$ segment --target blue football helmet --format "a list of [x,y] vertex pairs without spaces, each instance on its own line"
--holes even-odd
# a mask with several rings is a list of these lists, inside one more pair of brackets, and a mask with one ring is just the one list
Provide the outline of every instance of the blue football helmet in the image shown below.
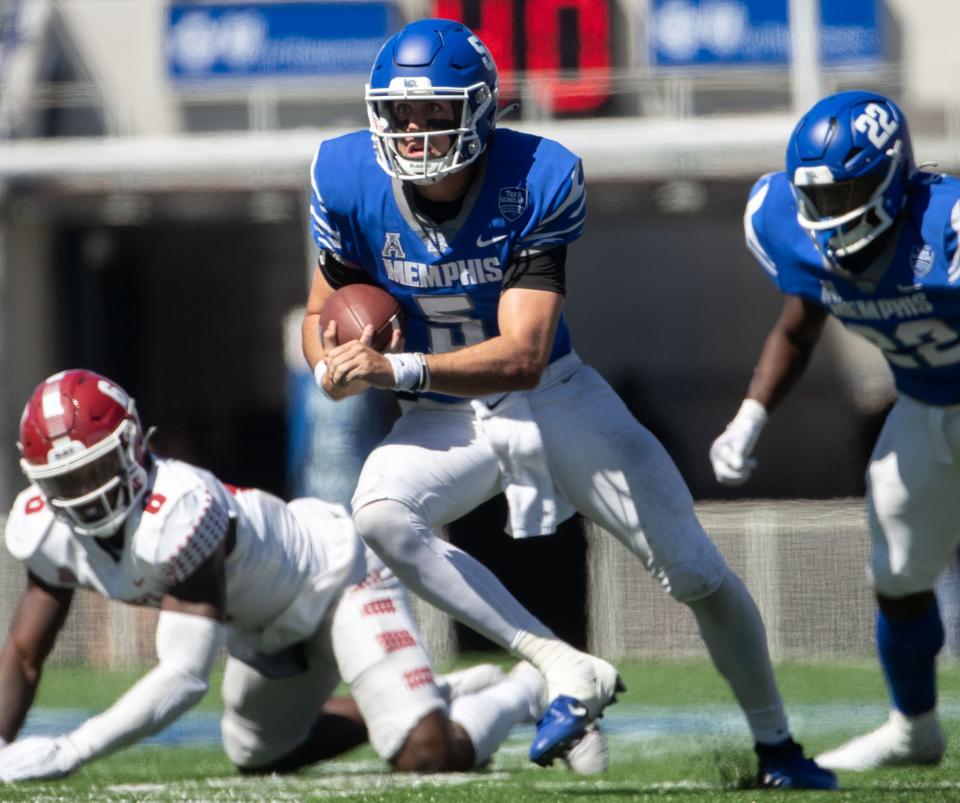
[[865,248],[891,226],[906,202],[908,185],[916,169],[907,123],[900,108],[887,97],[867,91],[845,91],[822,98],[800,120],[790,137],[786,157],[786,172],[797,203],[797,220],[810,236],[819,251],[832,261],[840,260]]
[[[365,93],[372,137],[379,165],[390,175],[398,179],[424,184],[432,183],[473,163],[483,152],[495,127],[499,92],[497,69],[492,56],[480,40],[463,24],[445,19],[425,19],[410,23],[387,40],[376,57]],[[431,124],[425,132],[408,133],[394,115],[396,101],[451,101],[459,114],[459,123],[453,119],[448,126],[438,130]],[[422,158],[403,158],[396,143],[412,136],[423,137]],[[452,138],[452,146],[440,156],[430,156],[430,139],[444,136]]]

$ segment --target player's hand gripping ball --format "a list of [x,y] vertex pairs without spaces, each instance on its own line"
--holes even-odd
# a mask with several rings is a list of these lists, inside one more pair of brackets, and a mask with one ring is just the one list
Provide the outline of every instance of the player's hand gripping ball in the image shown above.
[[327,300],[320,312],[320,330],[324,332],[332,319],[337,321],[337,339],[340,344],[359,339],[368,324],[374,327],[372,347],[382,353],[389,347],[394,330],[400,328],[402,321],[402,310],[397,300],[383,289],[369,284],[349,284],[335,291]]

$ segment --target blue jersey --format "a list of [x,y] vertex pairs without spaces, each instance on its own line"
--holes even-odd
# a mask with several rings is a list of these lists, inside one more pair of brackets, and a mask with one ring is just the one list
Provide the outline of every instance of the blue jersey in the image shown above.
[[833,270],[798,223],[796,205],[785,173],[779,172],[763,176],[752,188],[744,219],[747,244],[781,292],[817,302],[846,327],[879,347],[887,360],[899,392],[929,404],[948,405],[960,402],[960,253],[957,248],[960,225],[960,180],[944,175],[921,173],[912,182],[907,204],[886,254],[855,276]]
[[[575,240],[581,235],[586,211],[584,179],[580,159],[555,141],[506,129],[497,129],[479,165],[478,173],[457,217],[439,225],[418,212],[412,201],[412,187],[389,176],[377,164],[368,131],[360,131],[323,142],[312,165],[311,225],[315,243],[362,269],[400,302],[404,312],[407,350],[438,354],[498,336],[497,308],[506,269],[514,257],[532,256]],[[550,357],[552,362],[571,350],[569,330],[561,314]],[[454,401],[453,397],[427,393],[431,398]]]

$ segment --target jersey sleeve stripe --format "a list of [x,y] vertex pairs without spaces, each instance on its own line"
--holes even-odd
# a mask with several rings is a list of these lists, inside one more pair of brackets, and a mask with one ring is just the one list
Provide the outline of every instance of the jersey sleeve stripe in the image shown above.
[[191,576],[216,550],[227,534],[229,526],[229,515],[227,510],[219,504],[215,503],[210,494],[206,491],[204,507],[194,522],[190,531],[182,540],[176,550],[162,562],[161,566],[166,580],[171,584],[181,583]]
[[314,196],[319,199],[321,197],[316,180],[316,168],[320,152],[320,148],[318,147],[311,162],[310,171],[310,178],[312,191]]
[[755,229],[753,221],[754,216],[760,209],[769,190],[769,182],[763,184],[748,201],[744,216],[744,228],[746,243],[749,249],[767,272],[772,276],[777,277],[778,271],[775,262],[766,252],[760,242]]
[[319,245],[335,252],[341,250],[341,241],[339,236],[317,212],[312,206],[311,211],[312,227],[315,241]]
[[316,168],[319,157],[320,149],[318,148],[311,163],[310,176],[312,193],[310,207],[313,237],[315,242],[319,247],[328,249],[335,252],[339,252],[342,246],[339,234],[329,221],[329,215],[325,205],[316,180]]
[[948,281],[951,285],[960,279],[960,200],[954,204],[951,213],[950,223],[955,235],[955,252],[948,270]]
[[[541,220],[538,228],[542,228],[546,224],[551,222],[565,213],[568,207],[580,200],[585,202],[585,184],[581,170],[579,163],[578,165],[572,172],[570,176],[572,187],[567,197],[557,210],[549,216]],[[582,202],[579,208],[567,216],[571,217],[580,213],[584,204]]]
[[539,246],[552,241],[566,241],[571,238],[562,236],[583,228],[583,219],[576,221],[572,226],[565,229],[544,232],[538,229],[519,241],[520,246],[534,247]]

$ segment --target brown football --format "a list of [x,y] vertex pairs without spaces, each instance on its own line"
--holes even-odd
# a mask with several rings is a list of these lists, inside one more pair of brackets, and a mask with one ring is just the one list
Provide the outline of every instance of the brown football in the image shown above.
[[344,286],[333,293],[327,300],[320,313],[320,322],[321,332],[325,330],[331,320],[337,320],[338,343],[342,344],[359,339],[366,325],[374,326],[373,348],[382,352],[389,346],[393,330],[401,325],[402,319],[401,307],[395,298],[384,290],[374,285],[357,283]]

